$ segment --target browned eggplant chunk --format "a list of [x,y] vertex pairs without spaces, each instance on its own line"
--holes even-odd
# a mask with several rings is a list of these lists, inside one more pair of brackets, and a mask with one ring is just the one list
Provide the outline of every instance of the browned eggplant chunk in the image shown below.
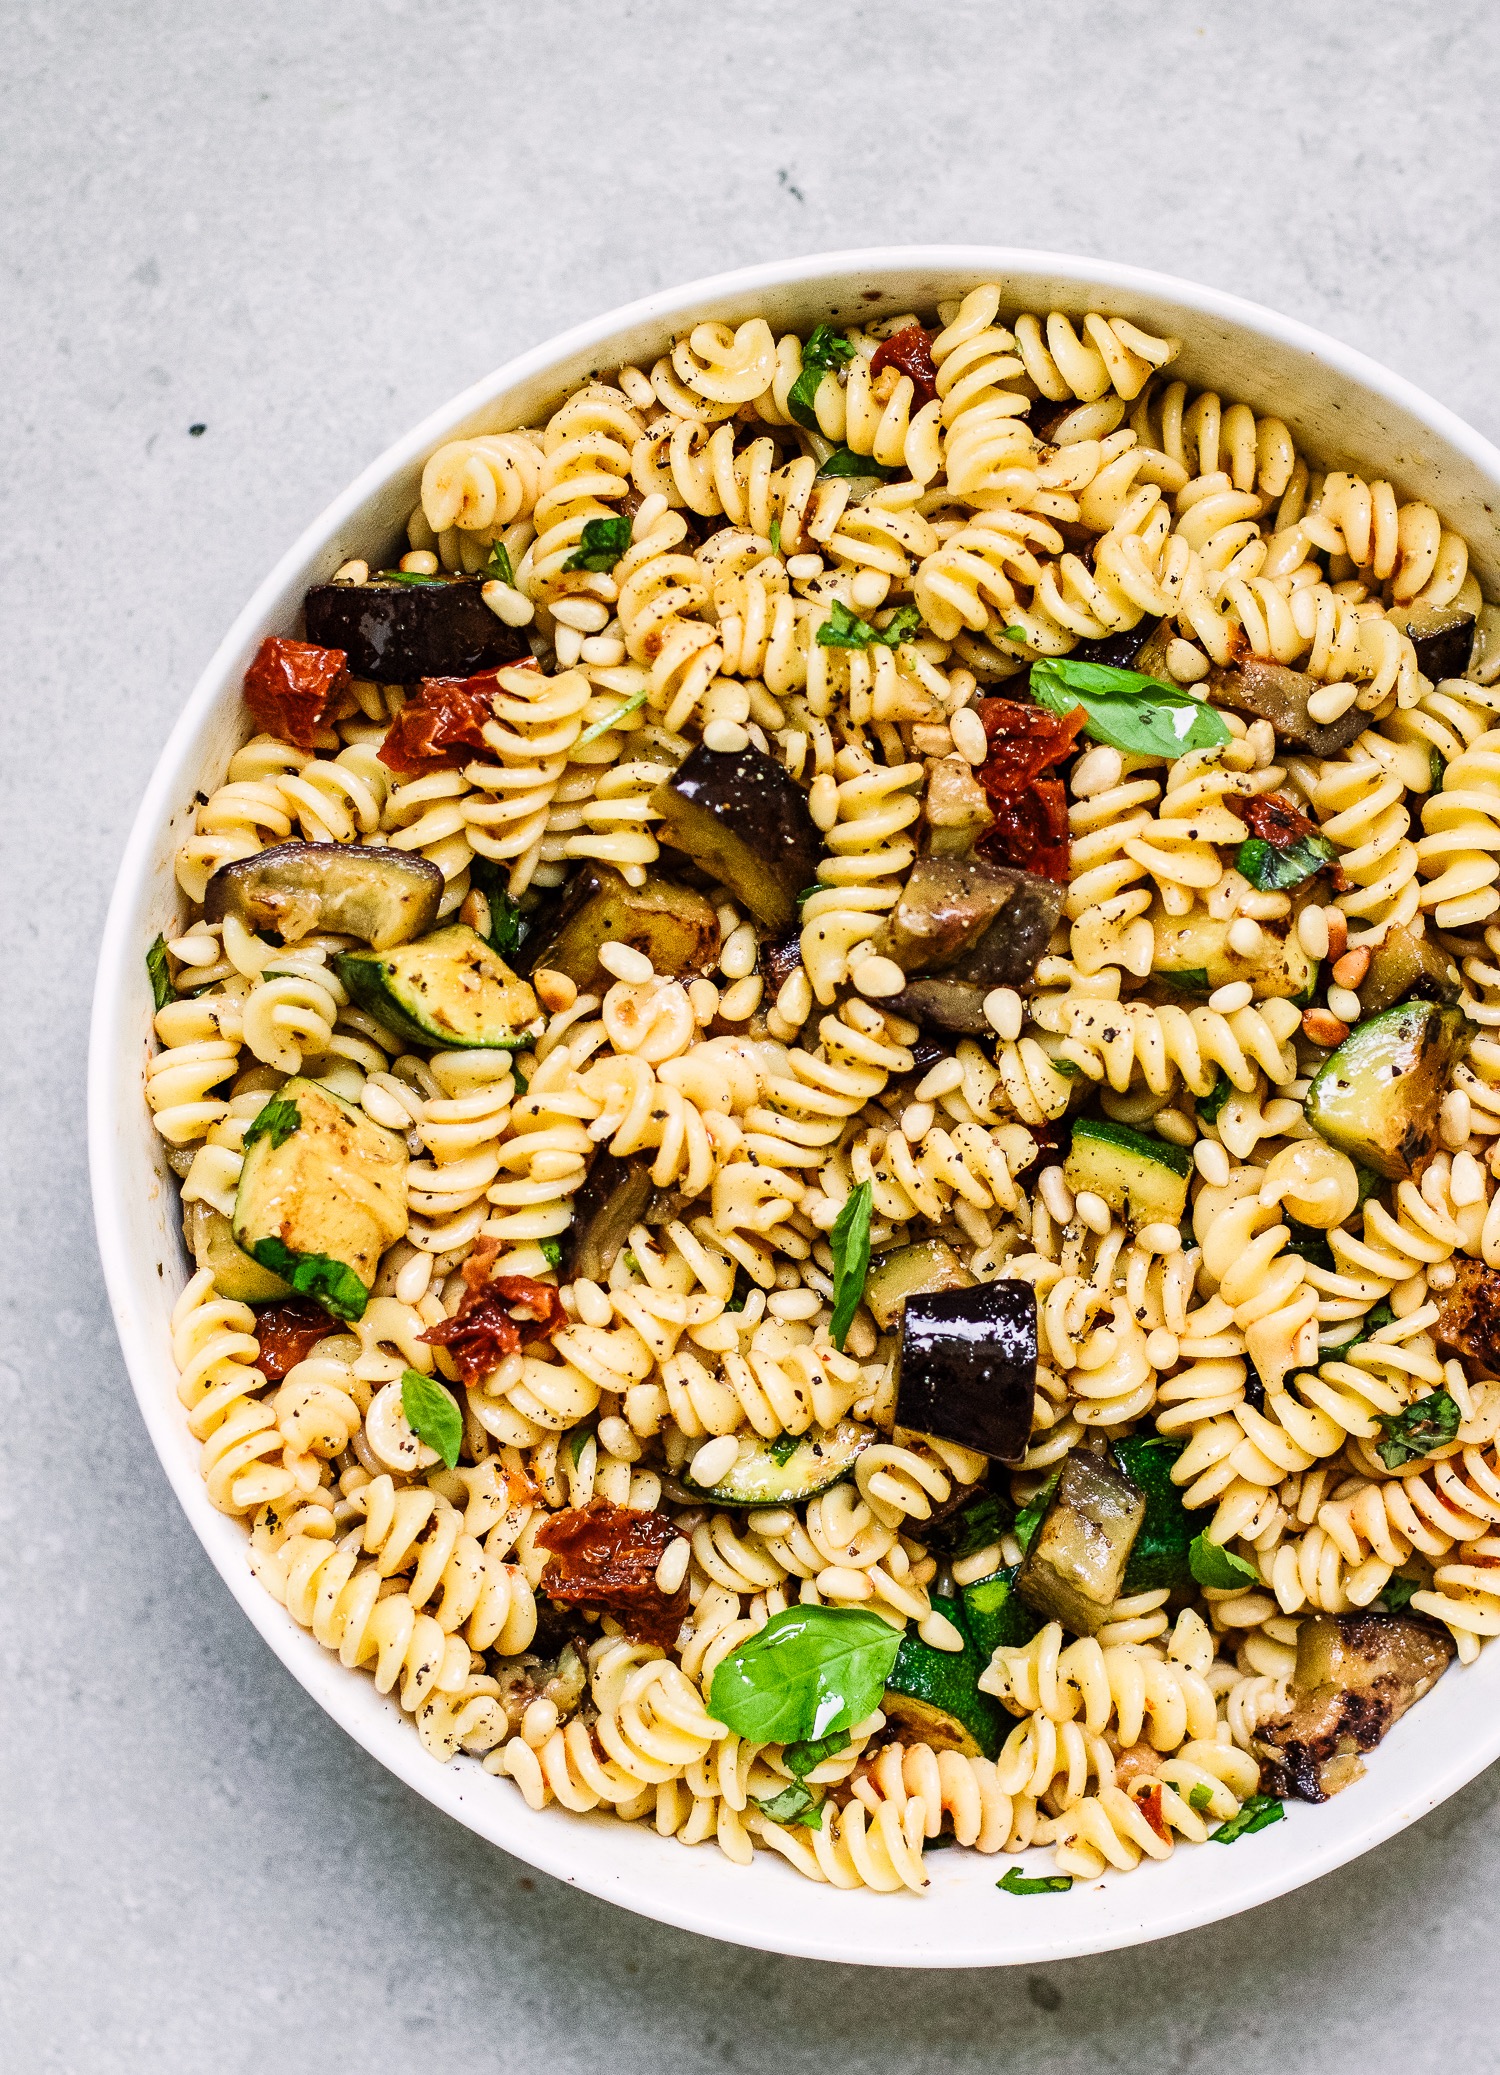
[[917,859],[878,946],[909,974],[942,973],[986,991],[998,985],[1021,985],[1032,976],[1061,911],[1065,888],[1037,875],[976,856],[930,855]]
[[1307,701],[1320,687],[1320,681],[1302,672],[1278,664],[1251,659],[1231,667],[1217,667],[1210,672],[1209,687],[1218,702],[1253,717],[1270,720],[1279,739],[1307,749],[1319,756],[1329,756],[1348,746],[1369,723],[1369,715],[1355,705],[1333,722],[1321,725],[1309,716]]
[[1474,1259],[1455,1254],[1450,1263],[1456,1278],[1443,1296],[1440,1311],[1432,1331],[1439,1344],[1476,1363],[1490,1377],[1500,1372],[1500,1272]]
[[1067,1457],[1059,1482],[1016,1579],[1019,1595],[1039,1613],[1079,1635],[1092,1634],[1104,1624],[1119,1593],[1131,1551],[1146,1513],[1147,1499],[1127,1474],[1106,1457],[1080,1452]]
[[222,867],[208,881],[204,901],[205,918],[214,922],[233,915],[253,931],[271,931],[290,944],[316,930],[358,937],[379,951],[401,945],[429,931],[436,921],[444,883],[440,868],[423,857],[388,847],[294,842],[278,845]]
[[1032,1285],[1018,1279],[954,1288],[951,1276],[928,1279],[926,1291],[902,1295],[901,1342],[895,1417],[897,1425],[937,1436],[1009,1464],[1020,1462],[1030,1442],[1037,1362],[1036,1301]]
[[1474,644],[1476,622],[1474,613],[1459,606],[1412,606],[1391,611],[1390,618],[1412,640],[1419,670],[1432,681],[1463,676],[1468,668]]
[[375,577],[363,584],[333,583],[313,587],[306,596],[304,610],[308,640],[345,651],[352,676],[384,683],[415,684],[420,678],[465,678],[530,656],[525,631],[507,626],[483,603],[480,578],[436,578],[420,580]]
[[912,1018],[925,1028],[933,1028],[960,1035],[993,1035],[993,1029],[984,1013],[984,991],[970,983],[941,976],[914,980],[889,1003],[896,1013]]
[[773,1002],[787,980],[802,964],[800,928],[795,925],[776,938],[762,944],[760,951],[760,970],[763,977],[766,999]]
[[1335,1616],[1323,1614],[1304,1619],[1299,1633],[1291,1712],[1283,1721],[1263,1727],[1253,1742],[1266,1791],[1320,1803],[1363,1773],[1361,1757],[1433,1686],[1454,1657],[1454,1641],[1440,1624],[1414,1615],[1364,1612]]
[[648,1161],[638,1158],[624,1160],[603,1151],[595,1159],[586,1181],[574,1199],[574,1221],[565,1249],[565,1276],[568,1281],[584,1278],[600,1282],[605,1281],[633,1226],[644,1221],[655,1194]]
[[1457,967],[1435,942],[1423,936],[1417,936],[1401,924],[1393,924],[1375,949],[1367,975],[1357,993],[1364,1018],[1411,998],[1449,1004],[1458,1002],[1461,989]]
[[597,978],[610,985],[599,964],[599,953],[605,943],[618,943],[644,952],[660,976],[687,977],[712,970],[722,945],[717,913],[705,896],[659,876],[649,876],[640,888],[631,888],[620,874],[604,865],[586,865],[577,872],[555,921],[539,930],[526,950],[532,969],[548,968],[564,973],[581,989],[592,987]]
[[783,931],[797,918],[797,895],[815,881],[820,842],[803,795],[779,764],[749,744],[743,750],[719,752],[699,746],[651,796],[651,805],[664,817],[656,832],[663,842],[681,850],[714,875],[764,926]]
[[988,829],[994,818],[985,793],[968,761],[956,755],[935,760],[929,767],[923,807],[927,849],[932,853],[966,856],[971,852],[978,837]]

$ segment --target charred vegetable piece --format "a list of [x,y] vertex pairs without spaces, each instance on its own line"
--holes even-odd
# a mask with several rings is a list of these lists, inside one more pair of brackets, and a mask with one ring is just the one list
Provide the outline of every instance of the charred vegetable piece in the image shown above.
[[802,793],[779,765],[751,745],[740,751],[718,752],[699,746],[651,796],[651,804],[664,818],[656,833],[662,841],[685,852],[733,893],[759,922],[772,929],[787,929],[797,917],[797,895],[815,881],[820,842]]
[[456,1049],[514,1049],[527,1042],[527,1027],[540,1013],[531,985],[519,979],[469,926],[457,923],[384,955],[347,953],[334,958],[337,972],[353,999],[390,1030],[423,1046]]
[[299,1076],[286,1081],[266,1109],[274,1111],[274,1127],[252,1138],[252,1125],[236,1196],[232,1230],[237,1245],[338,1318],[360,1318],[384,1250],[406,1234],[408,1219],[406,1195],[407,1148],[403,1140],[321,1085]]
[[913,1296],[973,1286],[974,1277],[964,1268],[954,1250],[941,1240],[929,1240],[887,1253],[872,1264],[865,1283],[864,1300],[881,1332],[890,1331],[899,1324],[906,1300]]
[[987,1663],[997,1648],[1020,1647],[1029,1642],[1043,1624],[1040,1615],[1021,1598],[1016,1588],[1020,1565],[1006,1567],[960,1590],[964,1627]]
[[994,1759],[1012,1721],[996,1700],[979,1689],[978,1680],[990,1661],[966,1631],[961,1601],[939,1599],[933,1604],[964,1633],[964,1649],[958,1653],[934,1649],[909,1630],[903,1637],[880,1704],[888,1719],[936,1751],[953,1750],[967,1756]]
[[263,1266],[237,1244],[229,1217],[205,1203],[197,1200],[184,1208],[183,1232],[198,1268],[208,1267],[213,1271],[216,1289],[223,1298],[256,1305],[293,1296],[291,1283]]
[[1048,1620],[1055,1619],[1074,1634],[1092,1634],[1104,1624],[1121,1588],[1135,1539],[1146,1515],[1146,1498],[1126,1473],[1103,1457],[1078,1452],[1067,1457],[1056,1489],[1020,1569],[1016,1587],[1022,1597]]
[[913,980],[889,1005],[898,1013],[912,1018],[925,1027],[966,1035],[993,1035],[993,1030],[984,1013],[984,991],[972,983],[939,976]]
[[1299,1630],[1290,1715],[1282,1722],[1262,1728],[1253,1743],[1263,1763],[1263,1784],[1273,1791],[1320,1803],[1352,1782],[1364,1772],[1359,1754],[1372,1749],[1396,1721],[1435,1684],[1454,1656],[1454,1642],[1438,1623],[1408,1614],[1362,1612],[1336,1616],[1321,1614],[1305,1618]]
[[1367,1018],[1410,998],[1453,1004],[1459,1000],[1460,986],[1457,968],[1439,946],[1424,936],[1417,936],[1401,924],[1392,924],[1374,951],[1366,978],[1358,992],[1362,1013]]
[[762,945],[760,953],[760,968],[764,981],[766,999],[773,1002],[788,978],[802,965],[800,929],[794,926],[781,936]]
[[602,1150],[596,1157],[585,1183],[574,1198],[574,1222],[566,1250],[565,1280],[587,1279],[605,1281],[633,1226],[644,1219],[655,1194],[648,1161],[641,1158],[623,1160]]
[[1037,1359],[1036,1303],[1032,1286],[1022,1281],[1001,1281],[907,1297],[904,1307],[895,1417],[899,1425],[947,1439],[1003,1462],[1018,1463],[1030,1441]]
[[1064,1177],[1075,1194],[1087,1189],[1100,1197],[1134,1228],[1158,1222],[1181,1225],[1193,1160],[1188,1150],[1106,1119],[1079,1117],[1074,1122],[1071,1148],[1064,1164]]
[[1305,1106],[1306,1119],[1323,1138],[1361,1164],[1392,1181],[1415,1175],[1433,1154],[1439,1141],[1438,1108],[1453,1065],[1467,1046],[1468,1027],[1459,1009],[1412,1001],[1362,1022],[1320,1068],[1310,1087]]
[[1305,748],[1319,756],[1329,756],[1348,746],[1369,723],[1370,716],[1356,705],[1332,723],[1319,724],[1310,717],[1307,704],[1309,697],[1321,688],[1320,680],[1286,666],[1252,659],[1233,667],[1217,667],[1210,672],[1209,685],[1217,701],[1240,712],[1271,721],[1279,739]]
[[944,972],[987,991],[998,985],[1020,985],[1031,978],[1063,907],[1063,888],[1051,880],[977,856],[930,855],[916,861],[880,941],[880,947],[908,973]]
[[294,842],[279,845],[224,866],[209,879],[203,903],[206,919],[219,922],[231,914],[255,932],[274,932],[288,945],[316,930],[353,936],[381,951],[429,931],[436,920],[444,884],[441,869],[426,859],[389,847]]
[[1254,999],[1284,998],[1299,1002],[1310,998],[1317,970],[1296,936],[1296,915],[1262,921],[1262,948],[1248,958],[1233,951],[1228,940],[1229,924],[1198,908],[1184,917],[1170,917],[1157,905],[1151,915],[1155,940],[1153,971],[1164,980],[1189,992],[1208,993],[1240,979],[1249,981]]
[[640,888],[629,887],[621,875],[604,865],[581,868],[553,925],[538,932],[527,949],[532,968],[549,968],[564,973],[582,989],[590,988],[600,975],[599,952],[605,943],[619,943],[644,952],[659,975],[684,977],[711,971],[722,945],[716,910],[705,896],[660,876],[649,876]]
[[848,1476],[856,1459],[876,1437],[874,1430],[849,1419],[828,1430],[814,1428],[799,1437],[786,1436],[772,1443],[753,1435],[742,1438],[737,1461],[713,1489],[701,1490],[684,1475],[682,1481],[686,1489],[720,1505],[749,1507],[788,1506],[810,1499]]
[[1161,624],[1159,619],[1147,617],[1129,629],[1113,633],[1097,639],[1080,641],[1068,652],[1071,659],[1151,674],[1139,659]]
[[309,641],[344,651],[353,676],[384,683],[413,684],[424,678],[464,679],[531,655],[524,631],[507,626],[483,603],[480,578],[435,578],[414,582],[400,577],[378,576],[363,584],[333,583],[313,587],[307,594],[304,609]]
[[1456,605],[1440,606],[1412,606],[1393,608],[1388,617],[1412,640],[1420,671],[1433,681],[1463,676],[1468,669],[1474,645],[1476,622],[1474,613]]
[[1450,1263],[1456,1279],[1443,1295],[1439,1315],[1432,1331],[1440,1344],[1477,1363],[1485,1375],[1500,1374],[1500,1270],[1490,1268],[1476,1260],[1455,1254]]
[[273,1302],[258,1312],[255,1325],[259,1354],[255,1365],[270,1384],[282,1381],[291,1370],[308,1357],[319,1342],[338,1328],[331,1326],[328,1315],[318,1303],[308,1299],[295,1299],[288,1302]]
[[1209,1516],[1199,1509],[1191,1513],[1183,1505],[1181,1488],[1172,1481],[1171,1470],[1186,1446],[1182,1441],[1155,1435],[1131,1435],[1114,1443],[1113,1457],[1143,1495],[1147,1509],[1131,1550],[1122,1585],[1125,1595],[1162,1589],[1184,1593],[1193,1587],[1188,1552],[1201,1523]]

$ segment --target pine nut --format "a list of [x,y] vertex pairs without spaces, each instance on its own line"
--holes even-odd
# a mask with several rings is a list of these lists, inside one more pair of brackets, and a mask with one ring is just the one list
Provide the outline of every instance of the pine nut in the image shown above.
[[691,1482],[703,1489],[712,1489],[718,1485],[734,1465],[738,1457],[740,1443],[734,1435],[714,1437],[700,1447],[691,1460],[689,1475]]
[[798,965],[788,977],[777,994],[776,1005],[778,1013],[791,1025],[799,1029],[811,1012],[812,1002],[811,984],[804,968]]
[[1227,1015],[1249,1006],[1253,998],[1253,991],[1249,982],[1241,980],[1221,986],[1209,995],[1207,1005],[1215,1013]]
[[1321,1048],[1330,1049],[1342,1044],[1349,1033],[1349,1026],[1325,1009],[1311,1008],[1303,1012],[1302,1025],[1305,1034],[1312,1043]]
[[1484,1171],[1478,1159],[1466,1151],[1456,1151],[1452,1164],[1450,1180],[1450,1192],[1454,1206],[1462,1208],[1484,1201]]
[[1229,924],[1227,940],[1230,949],[1239,956],[1249,958],[1257,957],[1264,948],[1264,933],[1259,923],[1250,918],[1241,916]]
[[1181,1235],[1178,1227],[1165,1220],[1150,1223],[1137,1231],[1136,1240],[1141,1247],[1152,1254],[1165,1257],[1181,1251]]
[[1357,991],[1367,976],[1371,961],[1371,953],[1368,946],[1361,945],[1346,952],[1337,960],[1332,969],[1332,978],[1339,987]]
[[1092,1231],[1101,1236],[1109,1231],[1112,1220],[1110,1208],[1103,1198],[1092,1191],[1084,1190],[1076,1195],[1074,1205],[1076,1217]]
[[1157,1135],[1178,1146],[1191,1146],[1197,1136],[1197,1129],[1193,1121],[1183,1112],[1175,1108],[1168,1108],[1158,1112],[1153,1121],[1153,1127]]
[[960,1088],[963,1082],[963,1067],[956,1058],[948,1058],[938,1062],[918,1085],[916,1092],[918,1100],[931,1101],[953,1092]]
[[744,727],[735,721],[723,719],[712,722],[703,732],[703,743],[706,748],[717,753],[739,753],[749,746],[749,737]]
[[624,664],[627,656],[624,641],[606,634],[586,638],[582,643],[580,660],[586,665],[595,668],[614,668]]
[[599,1419],[597,1430],[599,1444],[610,1456],[630,1463],[638,1460],[641,1453],[641,1445],[626,1420],[617,1415],[605,1415]]
[[361,559],[354,558],[341,565],[332,578],[332,582],[362,585],[368,581],[370,571],[367,562]]
[[937,1609],[933,1608],[918,1625],[918,1635],[929,1647],[949,1653],[960,1653],[965,1647],[964,1637],[955,1625]]
[[1330,904],[1324,910],[1328,930],[1329,954],[1335,961],[1341,957],[1348,947],[1348,921],[1343,911]]
[[1307,701],[1307,710],[1310,717],[1319,724],[1327,725],[1341,717],[1354,703],[1358,695],[1358,686],[1350,682],[1324,687],[1310,695]]
[[1472,1109],[1470,1096],[1463,1089],[1452,1089],[1444,1096],[1440,1108],[1440,1132],[1444,1145],[1455,1150],[1463,1147],[1469,1138],[1472,1126]]
[[1228,1182],[1231,1170],[1228,1154],[1222,1144],[1211,1140],[1201,1140],[1195,1145],[1193,1157],[1198,1172],[1210,1186],[1222,1187]]
[[932,1129],[935,1121],[935,1111],[930,1103],[916,1102],[907,1107],[901,1118],[901,1131],[912,1146],[918,1146]]
[[808,805],[810,815],[815,825],[825,833],[833,828],[838,818],[838,790],[836,781],[830,773],[823,773],[814,778],[809,790]]
[[1246,741],[1255,754],[1255,768],[1264,769],[1270,766],[1275,758],[1276,749],[1274,729],[1270,720],[1261,719],[1253,722],[1247,730]]
[[520,1732],[523,1741],[533,1749],[540,1748],[557,1729],[559,1714],[556,1704],[549,1699],[539,1696],[528,1704],[521,1717]]
[[677,1593],[686,1578],[692,1545],[687,1538],[679,1536],[665,1550],[656,1568],[655,1579],[658,1590],[668,1599]]
[[565,669],[573,668],[581,659],[584,636],[576,629],[564,624],[554,625],[554,649],[557,661]]
[[439,563],[437,555],[429,550],[423,549],[410,552],[401,558],[398,567],[403,573],[426,575],[435,575],[439,573]]
[[851,970],[851,978],[858,991],[868,997],[880,999],[892,997],[904,991],[906,984],[906,976],[901,967],[892,960],[882,956],[866,956]]
[[883,605],[890,587],[890,578],[883,573],[873,570],[861,570],[853,579],[851,585],[851,595],[854,606],[859,612],[871,612]]
[[821,574],[824,566],[821,556],[815,553],[804,553],[788,557],[786,561],[787,574],[794,582],[809,581]]
[[1075,799],[1091,798],[1120,785],[1123,775],[1123,760],[1119,751],[1107,745],[1096,745],[1085,752],[1074,767],[1071,788]]
[[1074,1197],[1067,1185],[1061,1165],[1051,1165],[1042,1169],[1037,1179],[1037,1190],[1050,1217],[1060,1226],[1072,1222],[1075,1208]]
[[756,974],[736,981],[720,995],[718,1012],[721,1019],[732,1022],[747,1021],[760,1005],[763,992],[763,980]]
[[1325,911],[1316,904],[1309,904],[1300,912],[1297,922],[1297,938],[1302,949],[1311,960],[1320,961],[1327,957],[1329,946],[1329,932]]
[[1327,991],[1327,1005],[1331,1013],[1350,1026],[1359,1020],[1361,1010],[1358,996],[1347,988],[1332,984]]
[[1147,1336],[1146,1351],[1148,1361],[1158,1370],[1170,1369],[1178,1362],[1180,1353],[1177,1337],[1164,1329],[1155,1329]]
[[560,1013],[572,1007],[577,1000],[578,990],[576,983],[568,976],[553,969],[542,968],[532,974],[532,984],[543,1006],[551,1013]]
[[514,588],[499,579],[491,579],[481,586],[481,597],[488,608],[506,625],[518,628],[530,624],[534,618],[534,607],[531,601]]
[[1179,685],[1199,682],[1208,675],[1210,667],[1208,660],[1197,648],[1180,637],[1173,637],[1168,644],[1166,654],[1166,666],[1169,674]]
[[704,1028],[716,1018],[719,1008],[719,992],[712,982],[702,977],[688,983],[687,992],[696,1023]]
[[778,1319],[800,1321],[815,1317],[820,1309],[822,1301],[817,1292],[806,1287],[790,1290],[777,1290],[767,1298],[767,1309],[771,1316]]
[[998,987],[987,993],[983,1004],[985,1016],[1000,1037],[1007,1042],[1013,1042],[1019,1038],[1022,1026],[1023,1006],[1020,995],[1010,987]]
[[729,980],[743,979],[755,971],[758,954],[758,941],[753,924],[746,922],[734,928],[725,941],[719,962],[719,969]]
[[650,958],[638,949],[620,942],[608,941],[599,947],[598,962],[617,979],[633,985],[642,985],[654,978],[654,970]]
[[964,707],[952,715],[949,725],[955,750],[972,766],[977,767],[985,762],[988,752],[988,743],[983,724],[977,712],[972,707]]

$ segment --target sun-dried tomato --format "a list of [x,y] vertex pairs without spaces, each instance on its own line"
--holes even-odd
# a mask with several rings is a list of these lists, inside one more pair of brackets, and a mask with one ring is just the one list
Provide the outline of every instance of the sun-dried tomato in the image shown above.
[[387,734],[378,753],[380,760],[399,775],[409,775],[422,769],[451,768],[472,760],[472,753],[486,749],[483,727],[495,718],[492,702],[499,673],[492,671],[467,679],[424,678],[415,697],[407,701]]
[[1068,754],[1087,717],[1081,705],[1062,716],[1038,705],[994,697],[979,700],[975,709],[984,727],[989,748],[986,760],[976,773],[980,782],[992,796],[1016,791]]
[[1226,795],[1224,802],[1240,819],[1244,820],[1253,835],[1263,840],[1279,851],[1290,849],[1305,838],[1318,833],[1315,824],[1282,794],[1270,793],[1247,798]]
[[464,1264],[463,1275],[469,1286],[457,1312],[420,1336],[426,1342],[446,1349],[463,1383],[475,1383],[498,1368],[507,1356],[529,1343],[554,1334],[567,1320],[556,1287],[521,1275],[502,1276],[486,1281],[471,1273],[472,1259]]
[[244,677],[243,696],[257,725],[265,732],[305,749],[313,749],[336,697],[348,680],[345,652],[283,637],[266,637]]
[[551,1553],[540,1587],[550,1599],[614,1615],[631,1639],[670,1648],[690,1607],[686,1578],[676,1594],[665,1596],[656,1582],[656,1570],[664,1553],[680,1532],[663,1514],[622,1508],[596,1496],[585,1505],[553,1515],[538,1531],[535,1544]]
[[1163,1789],[1159,1780],[1135,1797],[1136,1804],[1149,1826],[1163,1843],[1170,1843],[1170,1834],[1163,1808]]
[[1060,779],[1034,778],[1021,791],[992,797],[993,824],[978,841],[978,850],[999,862],[1018,867],[1064,885],[1070,878],[1070,840],[1065,789]]
[[280,1382],[292,1368],[305,1359],[317,1343],[338,1329],[321,1306],[310,1300],[293,1300],[269,1305],[257,1313],[255,1329],[260,1351],[255,1365],[270,1383]]
[[930,335],[919,325],[914,323],[891,335],[879,345],[871,363],[871,375],[876,377],[886,366],[892,366],[912,380],[918,401],[924,405],[936,397],[937,372],[932,356]]

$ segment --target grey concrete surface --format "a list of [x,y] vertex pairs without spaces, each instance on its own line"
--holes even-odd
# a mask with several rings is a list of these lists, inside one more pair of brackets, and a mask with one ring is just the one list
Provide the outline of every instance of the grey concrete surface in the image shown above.
[[1496,2066],[1500,1979],[1491,1956],[1500,1853],[1492,1773],[1404,1838],[1279,1905],[1159,1947],[1018,1975],[884,1976],[765,1958],[660,1929],[574,1894],[485,1847],[385,1776],[313,1708],[238,1615],[180,1518],[138,1422],[99,1287],[82,1150],[84,1032],[96,937],[126,825],[173,715],[233,611],[293,534],[396,432],[509,352],[650,287],[774,255],[883,241],[992,238],[1128,259],[1202,278],[1307,317],[1401,369],[1495,435],[1496,9],[1485,0],[1246,7],[1177,0],[919,5],[769,0],[752,10],[685,4],[250,0],[4,3],[0,8],[3,793],[3,1394],[0,1553],[0,2062],[10,2074],[305,2067],[716,2068],[975,2070],[1421,2070]]

